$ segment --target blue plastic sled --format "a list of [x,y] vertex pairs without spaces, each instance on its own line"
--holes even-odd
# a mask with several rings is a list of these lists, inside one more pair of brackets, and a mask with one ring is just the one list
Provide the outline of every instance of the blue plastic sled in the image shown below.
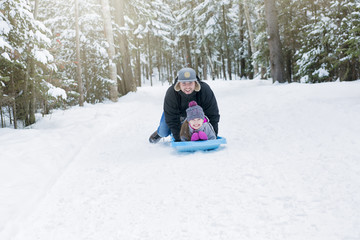
[[214,140],[198,141],[174,142],[173,138],[170,145],[175,149],[180,152],[188,152],[201,151],[212,150],[216,149],[222,144],[226,144],[226,139],[222,137],[216,137],[218,138]]

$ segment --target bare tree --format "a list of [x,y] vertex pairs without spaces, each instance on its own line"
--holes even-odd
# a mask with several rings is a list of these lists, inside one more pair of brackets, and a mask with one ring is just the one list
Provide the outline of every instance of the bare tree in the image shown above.
[[[125,89],[123,89],[123,94],[125,94],[131,91],[136,91],[136,83],[133,76],[131,62],[130,53],[128,45],[128,40],[126,35],[124,31],[119,36],[119,43],[120,53],[122,57],[122,61],[123,77],[122,81],[123,80],[125,84]],[[125,21],[124,17],[125,13],[125,0],[114,0],[113,2],[116,10],[115,19],[116,23],[121,27],[125,27]]]
[[[210,64],[211,70],[211,75],[214,79],[214,72],[215,72],[213,64],[210,56],[209,53],[206,41],[204,34],[204,33],[203,29],[200,29],[201,37],[202,37],[202,41],[204,48],[204,50],[206,54],[207,60],[208,58],[208,63]],[[204,79],[207,80],[207,74],[205,77],[205,71],[204,73]],[[204,64],[204,68],[206,66],[205,62]]]
[[83,93],[82,74],[81,62],[80,49],[80,36],[79,17],[79,4],[78,0],[75,0],[75,16],[76,36],[76,57],[77,61],[76,76],[78,84],[78,89],[80,96],[79,101],[79,105],[82,106],[84,105],[84,97]]
[[105,36],[107,40],[108,44],[108,49],[107,49],[109,61],[109,73],[112,83],[110,87],[110,99],[115,102],[116,102],[118,98],[117,81],[117,71],[116,64],[114,60],[115,55],[114,38],[112,28],[111,15],[110,8],[108,0],[101,0],[102,9],[104,22],[104,26]]
[[256,51],[255,41],[254,32],[250,16],[249,6],[249,2],[248,0],[244,0],[243,5],[244,3],[244,11],[246,19],[248,29],[249,33],[250,41],[250,45],[252,54],[252,58],[254,66],[254,71],[255,77],[258,73],[258,65],[255,60],[254,57],[254,55]]
[[[223,3],[222,7],[223,21],[224,39],[225,46],[226,50],[227,63],[227,67],[229,78],[229,80],[232,80],[231,60],[230,53],[228,38],[227,27],[226,18],[225,7]],[[226,75],[225,78],[226,80]]]
[[[240,44],[242,46],[243,46],[244,42],[244,34],[243,17],[243,7],[241,3],[239,2],[239,29],[240,33],[239,31],[240,40],[239,38]],[[245,58],[243,57],[244,51],[244,49],[245,48],[241,47],[240,58],[240,76],[241,78],[245,76],[245,69],[246,65]]]
[[265,0],[265,12],[267,25],[268,39],[269,48],[270,52],[270,56],[271,74],[274,82],[278,81],[279,83],[283,83],[287,81],[285,73],[282,48],[279,34],[279,30],[277,17],[276,4],[275,0]]

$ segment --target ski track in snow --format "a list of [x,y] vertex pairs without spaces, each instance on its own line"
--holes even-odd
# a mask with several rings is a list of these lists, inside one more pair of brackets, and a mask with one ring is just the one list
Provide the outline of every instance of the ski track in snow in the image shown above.
[[[108,103],[54,113],[51,119],[43,119],[34,128],[20,131],[18,140],[6,144],[24,150],[16,152],[5,151],[6,158],[21,159],[28,154],[41,154],[37,157],[59,162],[59,169],[48,166],[53,173],[42,186],[41,194],[29,198],[26,206],[22,205],[15,219],[8,219],[1,236],[16,240],[64,240],[108,240],[112,239],[141,240],[197,239],[202,240],[234,239],[301,240],[307,239],[318,240],[360,239],[360,196],[359,192],[360,176],[360,100],[360,83],[337,83],[313,85],[290,84],[284,85],[272,85],[264,81],[242,81],[224,82],[210,82],[217,97],[221,115],[219,135],[227,138],[228,144],[214,152],[176,153],[169,146],[168,138],[156,145],[148,144],[148,137],[155,130],[161,115],[163,98],[167,87],[142,88],[120,99],[118,103]],[[27,148],[26,144],[34,138],[38,148]],[[1,141],[12,140],[8,132]],[[68,118],[75,120],[69,124]]]

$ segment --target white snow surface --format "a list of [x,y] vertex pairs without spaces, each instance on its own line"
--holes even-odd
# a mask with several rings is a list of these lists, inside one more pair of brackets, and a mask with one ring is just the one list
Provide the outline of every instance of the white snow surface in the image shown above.
[[221,115],[219,134],[227,139],[227,144],[215,151],[188,153],[177,153],[170,147],[168,137],[157,144],[149,144],[148,137],[157,127],[162,111],[162,104],[167,86],[144,87],[119,99],[118,103],[106,103],[73,108],[64,111],[58,110],[43,118],[30,128],[20,130],[0,129],[0,239],[11,240],[215,240],[223,239],[290,240],[360,240],[360,81],[316,84],[273,84],[269,81],[245,81],[208,81],[217,97]]

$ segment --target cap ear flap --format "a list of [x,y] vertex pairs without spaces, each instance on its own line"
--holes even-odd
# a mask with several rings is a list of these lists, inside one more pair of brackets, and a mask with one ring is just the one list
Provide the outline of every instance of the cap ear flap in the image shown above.
[[180,82],[176,82],[175,87],[174,85],[174,90],[178,92],[179,91],[181,90],[180,86]]
[[198,92],[201,90],[201,86],[199,82],[197,81],[195,81],[195,91]]

